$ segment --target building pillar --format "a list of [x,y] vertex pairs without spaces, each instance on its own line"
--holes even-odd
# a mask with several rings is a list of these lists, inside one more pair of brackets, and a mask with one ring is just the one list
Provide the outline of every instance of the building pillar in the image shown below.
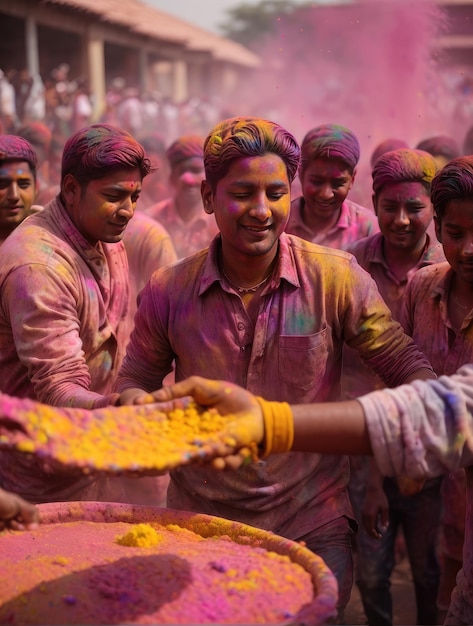
[[139,85],[141,93],[149,91],[148,65],[148,55],[146,50],[140,47],[139,52],[139,61],[138,59],[139,67]]
[[105,109],[106,81],[105,65],[104,44],[103,39],[94,34],[88,36],[87,45],[88,70],[89,82],[89,86],[92,102],[93,111],[92,116],[92,121],[98,121],[102,115]]
[[38,45],[37,24],[34,18],[28,15],[25,20],[25,35],[26,57],[26,65],[30,76],[38,76],[40,71],[39,68],[39,50]]
[[172,63],[173,82],[172,93],[172,98],[175,103],[180,103],[184,101],[188,98],[188,86],[187,63],[182,60],[177,60]]

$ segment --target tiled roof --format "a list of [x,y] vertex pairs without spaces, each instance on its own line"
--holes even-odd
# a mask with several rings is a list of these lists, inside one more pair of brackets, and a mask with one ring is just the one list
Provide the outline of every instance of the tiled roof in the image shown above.
[[190,51],[201,51],[210,53],[215,59],[249,67],[257,67],[260,62],[258,56],[240,44],[213,34],[169,14],[154,8],[138,0],[40,0],[45,4],[65,6],[95,15],[102,21],[117,24],[128,29],[133,32],[172,43],[181,44]]

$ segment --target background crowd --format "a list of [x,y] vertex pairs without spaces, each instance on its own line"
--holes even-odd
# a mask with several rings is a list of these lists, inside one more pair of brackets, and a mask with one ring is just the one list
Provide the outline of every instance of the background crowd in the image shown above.
[[[0,266],[0,391],[58,406],[96,407],[133,402],[169,381],[193,374],[222,376],[270,399],[296,403],[350,399],[369,391],[453,373],[473,357],[473,213],[473,130],[466,127],[462,136],[429,135],[413,146],[406,137],[387,137],[370,156],[370,171],[359,170],[360,142],[353,132],[335,121],[307,128],[300,145],[287,129],[262,119],[219,122],[227,116],[206,101],[194,99],[178,105],[151,93],[143,95],[119,77],[110,83],[103,118],[95,125],[85,78],[70,79],[68,64],[60,64],[45,83],[23,71],[1,73],[0,196],[1,261]],[[304,542],[327,561],[337,577],[340,589],[339,624],[356,577],[369,625],[392,624],[391,576],[402,530],[413,573],[419,624],[441,623],[463,558],[465,498],[465,471],[416,482],[383,478],[369,460],[290,454],[265,461],[264,470],[250,468],[224,478],[187,468],[164,478],[81,483],[44,475],[33,463],[16,468],[1,460],[0,485],[34,502],[79,499],[106,499],[166,505],[166,490],[172,506],[240,519]],[[268,250],[239,241],[238,226],[249,233],[274,231]],[[447,183],[457,176],[456,197]],[[253,490],[254,470],[262,486]],[[369,197],[372,203],[353,201]]]

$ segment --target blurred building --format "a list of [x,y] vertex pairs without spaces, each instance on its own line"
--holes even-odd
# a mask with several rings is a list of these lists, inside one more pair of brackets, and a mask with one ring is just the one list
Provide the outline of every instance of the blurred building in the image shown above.
[[437,0],[437,4],[442,8],[446,16],[446,32],[438,38],[437,45],[442,63],[446,65],[451,65],[459,66],[463,65],[473,71],[473,0]]
[[142,93],[156,92],[178,104],[192,98],[208,98],[216,94],[228,100],[240,81],[260,65],[258,57],[241,45],[208,32],[136,0],[0,0],[0,67],[3,71],[27,69],[31,76],[40,75],[45,81],[54,69],[64,63],[70,68],[69,77],[87,77],[96,119],[101,115],[108,86],[119,76],[129,86],[136,88]]

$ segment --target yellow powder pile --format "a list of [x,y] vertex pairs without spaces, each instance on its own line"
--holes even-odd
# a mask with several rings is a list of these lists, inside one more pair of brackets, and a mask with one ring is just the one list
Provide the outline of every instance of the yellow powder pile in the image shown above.
[[132,526],[132,528],[125,534],[116,538],[116,541],[119,545],[133,547],[151,547],[157,545],[162,539],[150,524],[141,523]]
[[[27,401],[18,401],[12,403],[9,414],[0,419],[0,447],[33,453],[47,461],[66,466],[80,468],[87,472],[94,470],[116,473],[149,470],[164,472],[174,467],[214,456],[216,447],[222,443],[231,448],[237,444],[232,438],[224,436],[225,425],[232,417],[222,416],[214,409],[207,410],[193,403],[185,408],[179,408],[165,413],[152,404],[129,407],[107,407],[93,412],[82,409],[72,409],[31,404]],[[257,457],[257,444],[249,445],[253,458]]]

